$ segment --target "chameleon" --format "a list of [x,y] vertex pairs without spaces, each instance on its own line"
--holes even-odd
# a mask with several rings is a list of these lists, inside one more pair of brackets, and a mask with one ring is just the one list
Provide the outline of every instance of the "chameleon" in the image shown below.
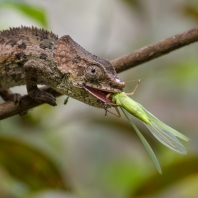
[[110,102],[107,95],[111,93],[121,93],[126,84],[120,80],[112,64],[107,60],[99,57],[88,52],[77,43],[68,35],[63,36],[59,38],[56,34],[46,30],[33,27],[28,27],[22,26],[0,31],[0,96],[6,101],[10,100],[19,106],[22,98],[20,94],[12,93],[9,88],[22,85],[26,86],[28,94],[34,101],[41,103],[46,103],[53,106],[56,106],[56,100],[51,94],[39,89],[37,85],[45,85],[64,95],[71,97],[91,106],[106,109],[111,107]]

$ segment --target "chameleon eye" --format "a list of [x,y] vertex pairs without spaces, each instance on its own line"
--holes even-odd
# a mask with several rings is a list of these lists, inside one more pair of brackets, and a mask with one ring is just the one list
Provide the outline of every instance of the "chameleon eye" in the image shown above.
[[104,73],[103,71],[99,66],[95,65],[90,65],[92,66],[88,66],[85,71],[85,76],[87,80],[92,80],[90,81],[95,80],[100,81],[103,77]]
[[96,72],[95,68],[92,68],[91,71],[92,75],[93,74]]

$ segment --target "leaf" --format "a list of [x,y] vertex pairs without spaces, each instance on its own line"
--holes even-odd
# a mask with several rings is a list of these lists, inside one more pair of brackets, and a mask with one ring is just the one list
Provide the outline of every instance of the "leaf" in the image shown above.
[[126,117],[130,123],[131,125],[134,129],[142,142],[153,162],[156,168],[161,175],[162,173],[162,171],[159,163],[155,155],[155,154],[149,144],[141,133],[136,126],[128,116],[124,109],[121,106],[121,109]]
[[31,190],[52,189],[62,189],[66,190],[67,188],[63,179],[60,171],[54,162],[46,155],[33,147],[29,145],[24,142],[14,139],[0,136],[0,165],[4,167],[10,174],[11,176],[28,185],[29,189]]
[[28,17],[34,20],[35,20],[42,25],[42,26],[47,27],[47,20],[46,16],[45,11],[42,7],[34,6],[26,3],[22,1],[17,1],[7,0],[5,1],[0,1],[0,6],[3,7],[7,7],[12,8],[19,11]]
[[[178,161],[174,161],[174,162],[164,167],[163,168],[163,176],[162,174],[159,178],[159,175],[155,173],[148,177],[143,180],[142,179],[142,184],[139,184],[138,188],[136,188],[135,192],[132,193],[130,197],[160,197],[160,191],[162,194],[166,193],[166,189],[171,189],[173,192],[173,185],[178,185],[179,182],[183,181],[191,176],[192,176],[196,177],[198,172],[198,157],[196,156],[192,156],[190,157],[182,158]],[[195,188],[193,189],[197,191],[197,184]],[[194,197],[198,197],[196,193]],[[191,197],[189,196],[182,196],[185,197]],[[193,185],[195,184],[190,184]]]

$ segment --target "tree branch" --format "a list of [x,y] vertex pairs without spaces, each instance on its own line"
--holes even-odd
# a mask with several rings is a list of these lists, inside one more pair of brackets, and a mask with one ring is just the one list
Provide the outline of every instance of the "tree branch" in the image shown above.
[[[15,105],[14,102],[10,101],[8,101],[2,104],[0,104],[0,120],[19,114],[22,115],[28,111],[29,110],[40,105],[42,105],[42,103],[39,103],[35,101],[28,95],[24,95],[22,98],[21,103],[20,105]],[[55,97],[57,97],[61,96],[61,94],[52,89],[45,86],[43,88],[39,88],[42,90],[47,92],[51,94]]]
[[[119,73],[128,69],[149,61],[156,58],[166,54],[182,47],[198,41],[198,27],[197,27],[185,32],[166,39],[152,45],[147,46],[135,51],[132,53],[121,57],[111,61],[117,72],[118,73]],[[40,105],[42,104],[36,102],[33,100],[27,95],[25,95],[22,99],[20,106],[16,106],[13,102],[8,101],[2,104],[0,104],[0,120],[10,117],[17,114],[20,114],[29,110],[30,109]],[[43,90],[50,93],[55,97],[58,97],[62,95],[50,88],[44,87],[41,89]]]
[[198,27],[197,27],[185,32],[171,37],[156,43],[152,45],[147,46],[137,50],[132,53],[121,57],[111,61],[117,72],[118,73],[134,67],[141,64],[166,54],[182,47],[198,41]]

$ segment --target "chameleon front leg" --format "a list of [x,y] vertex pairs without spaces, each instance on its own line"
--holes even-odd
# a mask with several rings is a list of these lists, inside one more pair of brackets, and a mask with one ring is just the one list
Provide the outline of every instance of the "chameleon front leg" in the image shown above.
[[[46,71],[47,73],[47,70],[45,66],[41,63],[37,61],[33,60],[30,60],[24,64],[24,66],[26,77],[26,85],[27,91],[30,97],[34,99],[36,101],[40,103],[48,103],[49,105],[56,106],[56,99],[50,94],[44,91],[42,91],[37,87],[39,75],[40,76],[44,75],[47,76]],[[48,72],[50,72],[49,70]]]

